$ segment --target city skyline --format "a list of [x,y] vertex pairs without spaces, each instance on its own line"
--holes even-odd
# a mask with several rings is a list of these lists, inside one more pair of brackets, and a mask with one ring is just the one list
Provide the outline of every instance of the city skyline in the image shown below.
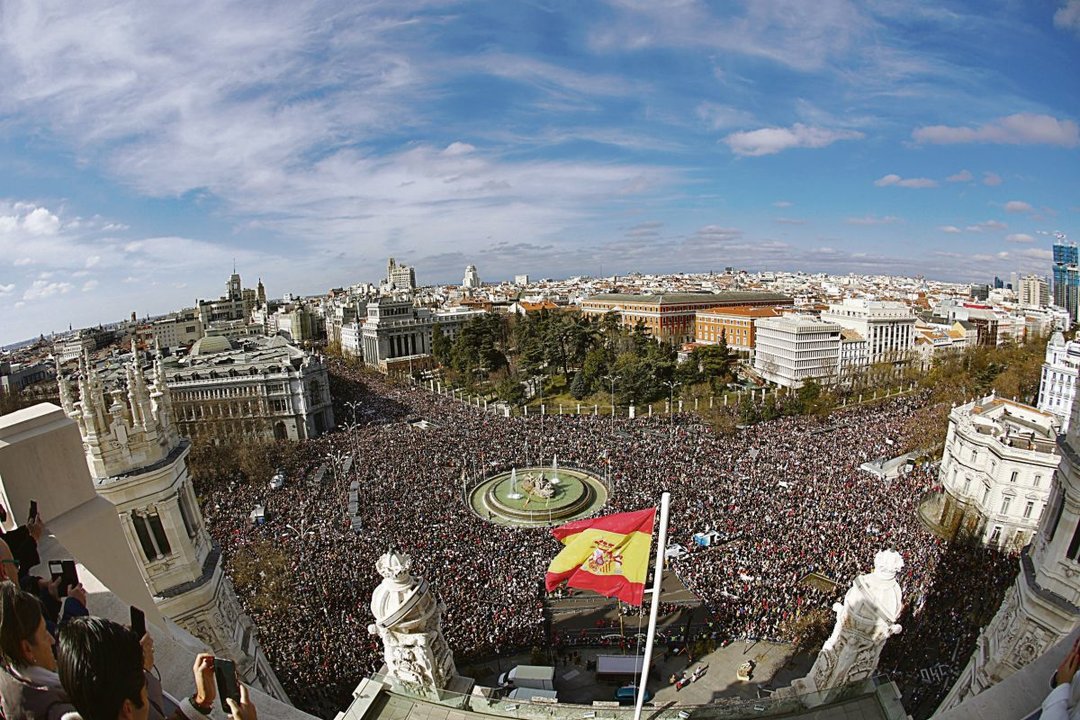
[[981,281],[1015,272],[1050,273],[1052,232],[1071,234],[1080,215],[1077,108],[1080,90],[1069,74],[1080,58],[1080,2],[958,3],[912,8],[902,3],[756,3],[717,10],[691,0],[669,6],[614,0],[583,3],[374,3],[190,4],[181,15],[148,4],[89,2],[76,8],[45,2],[5,5],[0,26],[0,156],[7,171],[0,181],[0,306],[6,310],[2,345],[50,331],[164,312],[216,295],[233,261],[251,286],[260,275],[274,296],[380,279],[388,255],[418,268],[420,283],[460,282],[466,265],[477,264],[482,279],[714,269],[794,270],[917,275],[956,281]]

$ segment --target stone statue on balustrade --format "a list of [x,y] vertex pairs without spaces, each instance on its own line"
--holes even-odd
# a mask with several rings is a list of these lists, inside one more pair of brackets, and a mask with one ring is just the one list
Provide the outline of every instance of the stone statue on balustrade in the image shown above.
[[843,686],[866,679],[874,672],[887,639],[901,631],[901,626],[896,623],[902,609],[902,590],[895,578],[903,566],[903,559],[897,552],[887,550],[876,553],[874,571],[857,577],[842,604],[837,603],[832,607],[837,616],[832,635],[824,644],[808,675],[791,684],[795,695],[806,696],[807,703],[814,705],[831,701]]
[[371,607],[376,622],[368,626],[369,633],[379,636],[384,646],[385,673],[390,681],[398,683],[403,690],[420,696],[438,699],[442,690],[452,689],[457,693],[460,682],[451,651],[442,633],[441,618],[444,607],[435,598],[426,580],[417,578],[410,574],[411,562],[410,557],[391,550],[377,560],[376,567],[383,579],[373,593]]

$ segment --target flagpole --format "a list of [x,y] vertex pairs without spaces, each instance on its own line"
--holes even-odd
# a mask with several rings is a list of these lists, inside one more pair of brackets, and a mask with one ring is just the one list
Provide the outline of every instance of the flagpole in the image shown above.
[[649,674],[659,607],[667,534],[670,500],[670,492],[663,492],[661,497],[660,518],[660,525],[655,564],[652,597],[646,643],[643,657],[642,672],[638,689],[633,720],[640,720]]

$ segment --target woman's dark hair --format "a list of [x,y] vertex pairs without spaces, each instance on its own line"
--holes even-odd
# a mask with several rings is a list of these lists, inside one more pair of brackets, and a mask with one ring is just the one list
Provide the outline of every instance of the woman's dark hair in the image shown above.
[[145,683],[143,671],[143,652],[139,640],[131,630],[110,620],[94,617],[80,617],[72,620],[60,631],[58,661],[58,672],[60,681],[83,720],[117,720],[124,700],[131,700],[136,708],[143,707],[141,693]]
[[24,640],[32,644],[43,617],[41,604],[37,597],[20,589],[10,581],[0,582],[0,655],[8,666],[18,668],[25,667],[27,663],[21,645]]

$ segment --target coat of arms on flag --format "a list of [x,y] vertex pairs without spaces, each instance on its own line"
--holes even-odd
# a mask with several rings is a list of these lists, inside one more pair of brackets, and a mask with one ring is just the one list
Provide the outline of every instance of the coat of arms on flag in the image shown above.
[[570,587],[592,590],[608,597],[615,597],[629,604],[642,605],[655,515],[655,507],[644,510],[572,522],[554,529],[552,534],[566,546],[551,562],[545,580],[547,590],[551,591],[565,580]]

